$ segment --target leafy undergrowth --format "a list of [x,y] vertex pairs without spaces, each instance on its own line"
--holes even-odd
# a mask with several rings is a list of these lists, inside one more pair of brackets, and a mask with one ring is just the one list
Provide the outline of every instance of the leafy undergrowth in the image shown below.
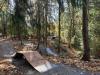
[[8,61],[8,59],[6,60],[0,61],[0,75],[23,75],[23,73],[17,68]]
[[49,56],[45,58],[51,62],[56,63],[61,63],[74,66],[82,69],[88,70],[92,72],[95,72],[100,71],[100,60],[93,59],[89,62],[87,61],[83,61],[78,58],[72,58],[66,57],[68,58],[55,57]]

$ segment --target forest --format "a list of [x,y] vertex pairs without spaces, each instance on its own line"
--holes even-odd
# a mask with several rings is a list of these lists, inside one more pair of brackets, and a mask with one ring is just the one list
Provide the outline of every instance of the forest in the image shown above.
[[[0,75],[100,75],[100,0],[0,0]],[[45,61],[48,62],[46,65]],[[43,66],[40,65],[45,65]],[[75,72],[72,71],[74,70]]]

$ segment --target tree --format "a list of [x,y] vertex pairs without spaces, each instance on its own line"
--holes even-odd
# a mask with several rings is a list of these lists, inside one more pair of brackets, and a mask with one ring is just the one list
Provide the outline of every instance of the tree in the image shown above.
[[[16,35],[20,41],[21,39],[22,41],[22,36],[23,36],[27,33],[27,29],[25,28],[26,26],[25,18],[27,6],[27,0],[22,0],[18,1],[20,0],[15,0],[15,3],[16,5],[13,10],[14,10],[14,13],[9,12],[11,13],[9,14],[12,14],[12,18],[14,31],[14,35]],[[10,3],[9,2],[9,4],[10,4]]]
[[[82,29],[83,41],[84,52],[83,55],[82,60],[87,61],[91,60],[90,59],[90,51],[89,42],[88,29],[88,6],[89,0],[82,0],[82,13],[83,11],[82,17],[83,21],[82,19],[83,23]],[[80,6],[81,4],[81,0],[71,0],[72,7],[73,6]]]
[[63,0],[57,0],[59,5],[59,28],[58,26],[59,31],[58,34],[59,38],[58,51],[60,54],[60,47],[61,35],[61,13],[64,12],[64,7]]
[[84,53],[82,59],[82,60],[87,61],[91,60],[90,59],[90,50],[88,36],[88,0],[83,0],[83,10],[82,8],[83,14],[83,30],[82,28],[83,39]]

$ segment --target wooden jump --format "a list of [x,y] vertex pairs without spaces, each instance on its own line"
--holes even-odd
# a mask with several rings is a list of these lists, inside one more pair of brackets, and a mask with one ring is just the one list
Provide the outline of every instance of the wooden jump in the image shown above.
[[17,56],[15,55],[19,53],[21,55],[18,55],[20,60],[22,58],[19,56],[24,56],[26,60],[30,63],[30,66],[31,64],[33,68],[34,67],[37,71],[41,72],[45,72],[53,68],[52,64],[48,61],[43,58],[39,53],[40,52],[34,51],[18,51],[20,52],[15,51],[14,47],[13,46],[9,41],[5,41],[5,42],[0,43],[0,54],[1,52],[0,56],[3,57],[8,57],[12,58],[13,56],[13,58]]
[[32,66],[33,67],[38,71],[41,72],[45,72],[53,68],[53,67],[50,62],[44,59],[39,53],[40,52],[34,51],[21,51],[18,53],[22,53],[25,57],[26,59]]

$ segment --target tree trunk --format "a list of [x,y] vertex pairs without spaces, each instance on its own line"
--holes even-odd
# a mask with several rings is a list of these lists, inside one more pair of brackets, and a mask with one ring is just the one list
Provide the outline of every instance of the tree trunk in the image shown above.
[[84,53],[82,59],[82,60],[87,61],[91,60],[90,59],[90,50],[89,46],[88,33],[88,0],[83,0],[83,30],[82,28],[83,39]]
[[58,32],[59,40],[58,49],[58,53],[60,53],[60,46],[61,34],[61,23],[60,25],[61,18],[60,20],[61,16],[61,7],[59,2],[59,23]]
[[38,3],[37,6],[38,6],[37,15],[36,20],[37,18],[37,35],[38,45],[36,49],[40,49],[39,48],[41,37],[41,22],[40,24],[41,21],[40,16],[41,18],[40,11],[40,3]]

